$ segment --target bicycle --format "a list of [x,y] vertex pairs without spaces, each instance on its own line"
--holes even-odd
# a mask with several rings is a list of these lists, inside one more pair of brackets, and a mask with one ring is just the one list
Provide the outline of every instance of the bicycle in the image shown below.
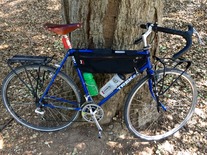
[[[180,58],[192,45],[192,34],[197,31],[190,25],[188,25],[188,30],[184,31],[161,27],[156,24],[142,24],[140,28],[147,29],[140,38],[136,39],[134,43],[137,44],[143,41],[145,47],[141,50],[81,49],[73,49],[71,43],[67,34],[81,27],[79,22],[74,24],[45,24],[46,29],[62,36],[64,46],[68,50],[61,62],[57,68],[48,65],[54,57],[15,55],[7,61],[11,71],[4,80],[2,86],[2,96],[3,102],[6,108],[16,121],[29,128],[40,131],[55,131],[63,129],[71,125],[78,117],[80,112],[85,121],[95,123],[98,129],[98,136],[101,137],[102,129],[99,122],[104,116],[104,112],[101,106],[140,74],[146,72],[145,76],[137,82],[133,89],[129,93],[124,106],[124,120],[129,131],[139,138],[150,141],[160,140],[172,135],[184,126],[191,117],[194,111],[197,101],[197,91],[194,80],[185,72],[191,65],[190,61]],[[161,32],[181,36],[187,41],[185,47],[170,58],[159,58],[155,56],[154,59],[162,64],[162,69],[156,70],[151,62],[150,51],[150,47],[147,42],[147,37],[153,32]],[[93,98],[89,93],[88,89],[83,77],[83,72],[102,73],[118,73],[130,75],[107,96],[97,103],[94,103]],[[85,99],[83,100],[80,90],[72,79],[61,70],[70,55],[81,83]],[[185,70],[177,69],[181,64],[185,64]],[[167,65],[172,60],[173,67],[169,68]],[[12,67],[13,64],[20,64],[20,66]],[[113,62],[117,64],[122,67],[114,66]],[[104,67],[99,63],[104,63]]]

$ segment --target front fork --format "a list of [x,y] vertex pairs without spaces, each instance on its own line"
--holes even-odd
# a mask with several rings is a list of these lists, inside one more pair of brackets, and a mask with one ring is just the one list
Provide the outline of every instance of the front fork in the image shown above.
[[159,94],[157,88],[157,82],[155,76],[156,76],[155,73],[151,75],[150,76],[150,77],[148,81],[149,87],[150,92],[153,99],[157,104],[157,109],[158,113],[160,111],[160,107],[165,111],[167,111],[167,109],[164,104],[160,102],[159,98]]

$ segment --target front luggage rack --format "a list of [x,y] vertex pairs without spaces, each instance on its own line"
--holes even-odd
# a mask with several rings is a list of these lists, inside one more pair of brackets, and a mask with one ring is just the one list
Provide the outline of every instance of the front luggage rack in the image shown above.
[[[158,63],[162,64],[163,67],[161,68],[175,68],[182,67],[178,69],[180,69],[184,71],[185,72],[188,70],[191,65],[191,62],[192,61],[181,58],[175,60],[171,58],[162,58],[154,57],[154,58]],[[158,65],[157,63],[155,66],[155,71],[156,69],[156,68]]]
[[[157,70],[157,66],[158,67],[163,69],[163,78],[161,80],[157,81],[157,83],[161,83],[162,85],[158,93],[159,95],[163,95],[175,82],[177,82],[178,79],[188,70],[191,65],[191,61],[184,59],[181,58],[174,60],[170,58],[162,58],[154,57],[157,62],[158,62],[155,66],[155,70]],[[165,73],[167,68],[173,68],[178,69],[182,71],[178,77],[170,84],[169,85],[167,88],[164,88],[165,77],[166,75]]]

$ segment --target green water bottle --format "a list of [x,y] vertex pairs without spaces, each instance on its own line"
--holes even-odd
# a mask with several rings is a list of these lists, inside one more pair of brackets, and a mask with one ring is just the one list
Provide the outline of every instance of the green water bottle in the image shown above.
[[93,77],[93,74],[89,73],[85,73],[87,72],[83,73],[83,76],[87,87],[90,95],[93,96],[99,95],[98,94],[98,90],[96,82]]

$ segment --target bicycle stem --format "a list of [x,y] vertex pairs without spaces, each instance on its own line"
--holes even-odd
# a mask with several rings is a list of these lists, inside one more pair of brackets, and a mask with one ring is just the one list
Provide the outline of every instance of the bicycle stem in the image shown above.
[[147,32],[146,32],[142,35],[142,39],[144,43],[144,48],[148,47],[147,38],[151,33],[152,31],[152,27],[151,24],[148,28]]

